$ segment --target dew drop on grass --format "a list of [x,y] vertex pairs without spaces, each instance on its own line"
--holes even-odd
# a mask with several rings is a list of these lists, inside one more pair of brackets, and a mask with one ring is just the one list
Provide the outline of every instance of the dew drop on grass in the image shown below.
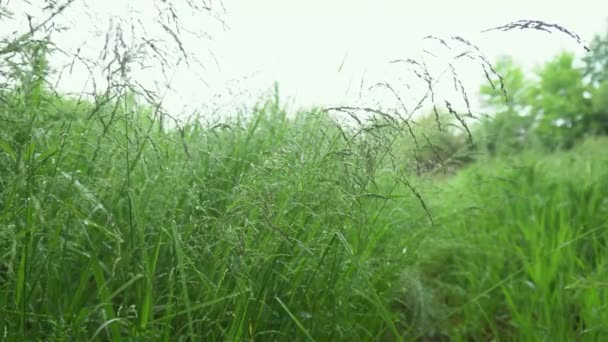
[[310,313],[304,311],[300,311],[302,312],[299,312],[299,316],[303,319],[309,319],[313,317]]

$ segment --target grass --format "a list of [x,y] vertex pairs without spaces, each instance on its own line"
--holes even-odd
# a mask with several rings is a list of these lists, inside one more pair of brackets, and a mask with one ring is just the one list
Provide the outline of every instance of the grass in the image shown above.
[[323,111],[286,115],[277,97],[263,103],[250,115],[220,125],[206,126],[193,122],[174,130],[164,127],[153,108],[143,107],[125,97],[101,105],[45,94],[35,82],[21,94],[6,94],[0,113],[0,201],[0,320],[5,340],[428,340],[599,340],[608,333],[606,219],[608,215],[608,160],[605,139],[589,140],[570,151],[546,155],[532,151],[506,159],[480,159],[451,176],[411,175],[399,162],[400,145],[387,148],[395,132],[373,126],[358,134],[336,125]]
[[[529,152],[507,159],[482,161],[471,165],[454,177],[439,183],[435,179],[428,182],[436,189],[431,202],[435,207],[440,230],[428,236],[421,247],[418,261],[409,273],[415,277],[403,293],[405,298],[417,297],[428,308],[419,315],[420,334],[436,333],[454,337],[511,340],[601,340],[608,332],[605,310],[607,300],[606,275],[606,245],[608,202],[606,168],[608,161],[605,154],[606,139],[590,139],[573,150],[549,155]],[[408,294],[416,284],[422,293]]]

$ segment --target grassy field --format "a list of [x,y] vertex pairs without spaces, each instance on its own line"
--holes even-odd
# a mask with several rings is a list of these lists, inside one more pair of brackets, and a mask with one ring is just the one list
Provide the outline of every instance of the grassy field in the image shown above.
[[442,340],[597,341],[608,336],[608,220],[608,139],[589,139],[569,151],[547,154],[531,151],[501,159],[482,156],[445,176],[442,172],[418,175],[407,168],[394,132],[369,129],[362,134],[339,127],[323,112],[301,113],[289,118],[276,97],[261,105],[248,118],[210,126],[192,123],[172,130],[148,109],[125,99],[99,107],[63,98],[24,95],[10,97],[0,107],[0,258],[0,336],[7,340],[285,340],[353,341],[364,340]]

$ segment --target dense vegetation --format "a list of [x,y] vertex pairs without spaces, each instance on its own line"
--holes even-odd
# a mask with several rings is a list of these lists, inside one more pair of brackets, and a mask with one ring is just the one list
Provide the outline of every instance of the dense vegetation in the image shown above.
[[45,51],[38,45],[32,48],[29,72],[18,75],[18,87],[3,89],[0,104],[0,326],[2,337],[11,340],[371,340],[600,340],[608,334],[607,244],[608,188],[607,120],[605,39],[597,38],[582,70],[574,67],[572,55],[564,54],[540,68],[538,80],[527,80],[511,60],[497,63],[511,97],[505,105],[500,91],[483,87],[493,118],[471,126],[475,143],[469,143],[466,134],[434,130],[435,116],[419,118],[416,130],[425,142],[413,149],[412,138],[389,121],[373,120],[356,129],[338,125],[326,111],[318,110],[287,115],[277,94],[244,117],[208,126],[195,119],[184,125],[171,124],[153,107],[141,105],[129,92],[88,101],[57,94],[45,82]]

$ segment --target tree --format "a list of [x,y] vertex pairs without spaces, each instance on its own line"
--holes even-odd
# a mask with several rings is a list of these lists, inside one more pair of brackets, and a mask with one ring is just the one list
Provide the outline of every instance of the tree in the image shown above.
[[530,114],[529,102],[530,83],[525,77],[522,68],[508,56],[502,56],[495,64],[496,71],[501,75],[503,85],[507,92],[507,97],[497,85],[501,81],[495,78],[492,83],[481,86],[480,93],[483,107],[494,112],[493,116],[483,120],[480,127],[482,145],[491,153],[507,153],[519,150],[530,144],[530,130],[534,119]]
[[592,99],[591,97],[592,109],[587,124],[592,132],[598,134],[608,135],[608,80],[602,82],[598,87],[592,89]]
[[532,111],[535,118],[534,129],[545,146],[550,148],[561,147],[570,147],[579,138],[590,131],[588,124],[588,117],[591,112],[591,101],[585,95],[589,89],[583,82],[583,70],[574,66],[574,54],[567,52],[563,52],[547,63],[537,72],[540,81],[531,89],[531,97]]
[[589,49],[590,50],[583,59],[584,65],[584,75],[592,86],[597,87],[602,83],[608,81],[608,28],[604,36],[596,35],[591,42]]
[[587,124],[592,132],[599,134],[608,134],[608,29],[606,33],[603,37],[598,35],[594,37],[590,46],[590,51],[583,59],[585,65],[584,70],[585,79],[588,83],[590,88],[592,107],[590,115],[587,119]]

